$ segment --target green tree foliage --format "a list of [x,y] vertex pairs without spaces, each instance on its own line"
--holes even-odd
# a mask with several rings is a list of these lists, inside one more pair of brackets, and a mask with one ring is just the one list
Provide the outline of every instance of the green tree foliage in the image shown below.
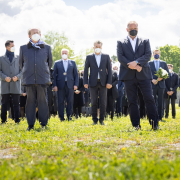
[[53,58],[54,63],[57,60],[61,59],[61,50],[64,48],[69,50],[69,58],[74,57],[74,50],[70,47],[72,46],[69,41],[68,37],[66,37],[64,33],[61,34],[57,32],[49,31],[45,34],[44,39],[44,41],[51,46]]
[[117,57],[118,56],[113,55],[114,56],[111,56],[112,61],[113,59],[113,63],[114,63],[118,62]]
[[161,52],[161,54],[160,59],[166,61],[167,64],[173,64],[174,70],[174,72],[179,73],[180,61],[180,47],[171,45],[166,45],[164,46],[159,48]]

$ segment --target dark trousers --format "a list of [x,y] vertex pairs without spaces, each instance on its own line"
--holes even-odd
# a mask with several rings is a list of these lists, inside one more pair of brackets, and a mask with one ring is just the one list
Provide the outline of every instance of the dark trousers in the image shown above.
[[122,114],[122,100],[123,94],[121,93],[119,93],[119,97],[117,98],[116,109],[117,116],[121,116]]
[[97,115],[98,103],[98,93],[99,95],[99,103],[100,113],[100,117],[99,121],[101,124],[104,120],[106,109],[107,95],[107,91],[106,86],[102,86],[100,82],[98,81],[96,86],[94,87],[90,87],[91,104],[92,110],[92,118],[95,123],[99,122],[98,121]]
[[45,87],[41,85],[31,85],[26,87],[27,98],[26,105],[26,114],[28,125],[32,127],[33,126],[34,126],[36,118],[36,105],[38,108],[38,115],[39,121],[42,126],[46,126],[48,121],[49,113],[47,98],[47,87]]
[[139,102],[139,106],[140,118],[144,118],[146,115],[146,109],[145,104],[142,93],[141,92],[139,88],[138,89],[138,94]]
[[176,99],[169,97],[169,99],[166,99],[166,103],[165,116],[168,117],[169,113],[169,105],[171,99],[172,112],[172,116],[175,117],[176,115],[175,103]]
[[79,107],[73,107],[73,113],[76,118],[78,118],[78,116],[81,117],[82,111],[82,106],[77,106]]
[[110,115],[111,119],[113,119],[114,115],[114,105],[115,101],[112,96],[107,96],[107,106],[106,110],[109,115]]
[[125,85],[125,89],[127,94],[128,104],[131,121],[133,126],[137,126],[140,125],[140,115],[138,105],[138,85],[140,89],[144,99],[147,110],[148,116],[153,122],[152,125],[154,126],[158,125],[158,116],[156,107],[155,102],[153,96],[152,88],[150,80],[139,80],[135,78],[132,80],[124,81]]
[[160,88],[158,85],[154,88],[153,89],[153,94],[155,102],[157,106],[158,112],[158,116],[159,120],[161,120],[163,116],[162,112],[163,106],[164,92],[164,88]]
[[1,118],[2,122],[6,122],[7,118],[7,111],[10,104],[10,97],[10,95],[12,99],[11,100],[12,100],[13,108],[14,111],[13,112],[15,120],[15,122],[20,122],[19,115],[20,117],[20,95],[18,94],[2,94],[1,107]]
[[67,103],[66,109],[66,112],[68,119],[72,116],[73,110],[74,93],[74,89],[69,89],[67,85],[67,83],[65,83],[65,85],[63,89],[58,89],[58,111],[60,119],[60,120],[64,121],[62,120],[65,120],[64,115],[64,106],[65,98]]

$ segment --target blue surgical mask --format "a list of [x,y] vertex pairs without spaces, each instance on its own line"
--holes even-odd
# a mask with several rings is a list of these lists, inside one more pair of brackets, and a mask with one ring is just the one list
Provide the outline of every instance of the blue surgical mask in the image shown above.
[[155,59],[159,59],[159,55],[157,54],[155,54],[154,57]]

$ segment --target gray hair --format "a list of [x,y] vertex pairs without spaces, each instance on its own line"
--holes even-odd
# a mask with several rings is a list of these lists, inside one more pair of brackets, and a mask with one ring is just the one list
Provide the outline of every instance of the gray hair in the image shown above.
[[102,41],[98,40],[94,42],[94,47],[95,45],[96,44],[101,44],[101,47],[103,45]]
[[29,28],[28,31],[28,35],[31,35],[31,30],[36,29],[38,30],[41,35],[41,30],[38,28]]
[[69,50],[67,49],[62,49],[61,52],[62,55],[62,51],[67,51],[69,55]]
[[129,21],[127,25],[128,28],[130,26],[128,25],[134,24],[138,26],[138,23],[135,21]]

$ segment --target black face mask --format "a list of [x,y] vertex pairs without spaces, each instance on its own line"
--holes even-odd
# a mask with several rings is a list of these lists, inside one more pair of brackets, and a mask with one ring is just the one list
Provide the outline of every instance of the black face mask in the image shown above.
[[128,33],[132,36],[136,36],[137,34],[137,30],[132,30]]

